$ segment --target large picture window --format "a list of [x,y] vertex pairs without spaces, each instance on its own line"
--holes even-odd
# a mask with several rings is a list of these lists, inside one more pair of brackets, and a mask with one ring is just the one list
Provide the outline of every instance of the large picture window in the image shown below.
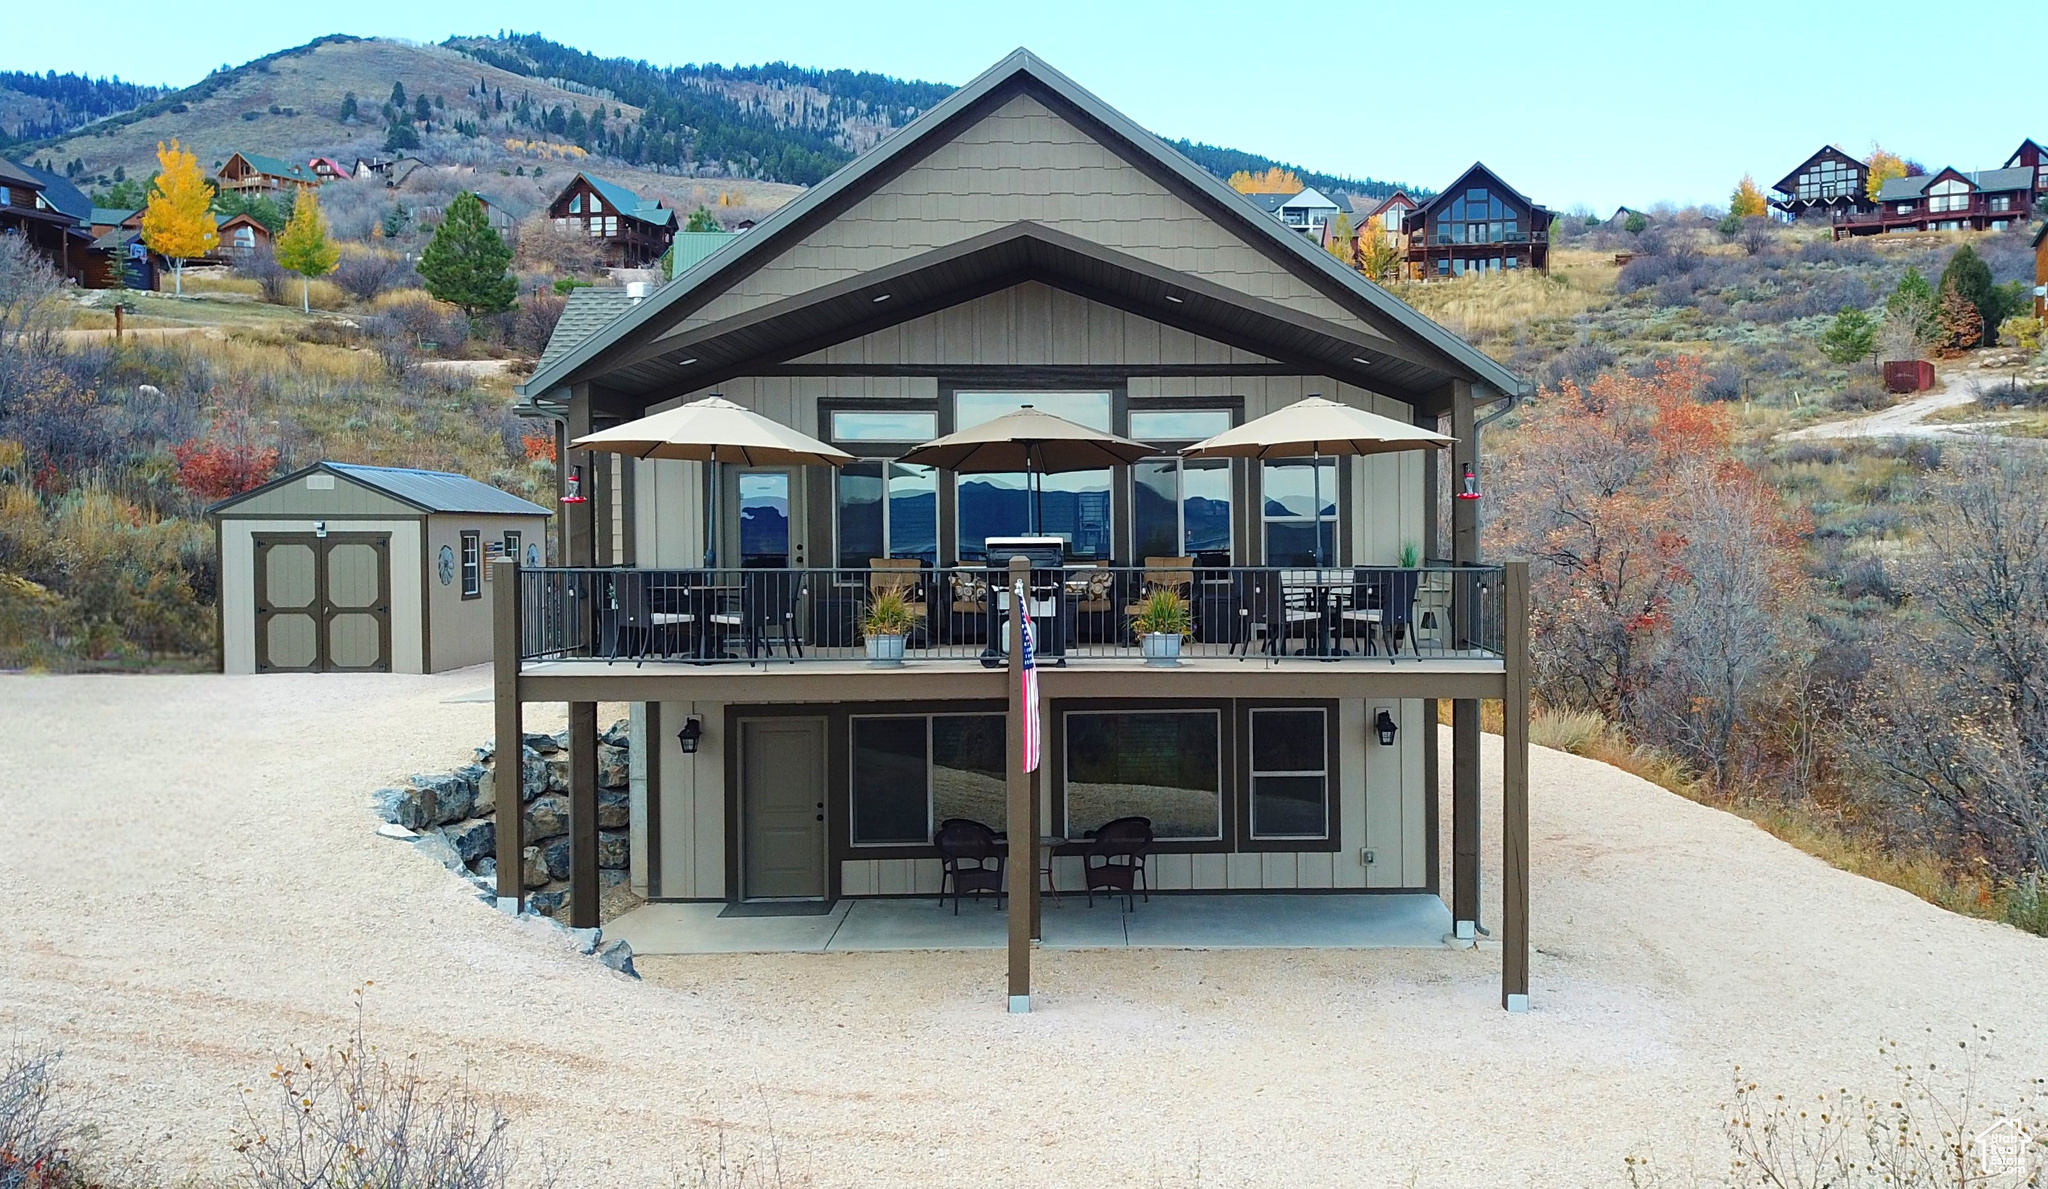
[[1219,710],[1196,709],[1129,712],[1070,711],[1064,715],[1065,785],[1065,834],[1078,839],[1109,821],[1128,815],[1150,818],[1156,839],[1171,841],[1211,841],[1223,838],[1223,793]]
[[[1142,461],[1132,467],[1132,551],[1134,556],[1193,556],[1204,553],[1228,553],[1231,548],[1232,469],[1227,459],[1182,460],[1178,455]],[[1231,429],[1234,419],[1230,409],[1134,410],[1130,415],[1131,437],[1161,446],[1162,453]]]
[[[1105,469],[1036,476],[1037,491],[1029,490],[1025,473],[962,474],[956,481],[956,524],[960,559],[981,561],[988,537],[1016,537],[1032,532],[1064,539],[1069,557],[1100,560],[1111,557],[1111,471]],[[1111,394],[1106,391],[961,391],[954,395],[955,431],[968,429],[1028,406],[1092,428],[1110,432],[1114,415]]]
[[1310,566],[1320,564],[1337,564],[1336,535],[1338,516],[1338,472],[1335,459],[1265,462],[1263,473],[1263,501],[1266,564],[1281,566]]
[[[937,562],[937,477],[936,470],[873,457],[841,467],[835,478],[835,525],[839,566],[860,569],[877,557],[916,558]],[[829,436],[856,453],[899,454],[936,436],[936,413],[916,410],[840,410],[830,412]]]
[[1329,836],[1329,789],[1327,711],[1320,708],[1257,709],[1250,711],[1250,834],[1253,839],[1321,839]]
[[1002,714],[944,714],[930,715],[854,716],[850,721],[851,753],[851,841],[854,846],[930,845],[938,824],[952,818],[968,818],[1001,830],[1006,816],[1006,721]]

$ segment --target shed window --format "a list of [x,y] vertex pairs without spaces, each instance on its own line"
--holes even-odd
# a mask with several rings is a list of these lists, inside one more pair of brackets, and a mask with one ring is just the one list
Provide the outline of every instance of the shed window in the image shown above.
[[480,532],[466,531],[460,534],[460,569],[462,598],[467,599],[481,597],[481,543]]
[[1250,835],[1257,839],[1320,839],[1328,836],[1328,767],[1327,712],[1320,708],[1252,710],[1250,717]]

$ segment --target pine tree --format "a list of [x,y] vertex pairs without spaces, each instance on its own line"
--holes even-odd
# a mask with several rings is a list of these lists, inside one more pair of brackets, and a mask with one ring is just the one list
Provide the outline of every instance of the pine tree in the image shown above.
[[490,226],[482,203],[475,193],[464,191],[448,205],[442,222],[423,254],[417,268],[433,298],[458,306],[472,317],[480,313],[496,313],[512,308],[517,294],[517,282],[505,272],[513,254],[497,231]]
[[719,231],[723,229],[708,209],[700,205],[689,217],[683,229],[687,232],[696,232]]
[[143,215],[141,230],[143,241],[150,249],[173,261],[176,294],[182,295],[182,268],[185,261],[211,252],[220,242],[212,209],[213,189],[200,171],[195,156],[173,139],[167,146],[160,142],[158,149],[160,170]]
[[1997,327],[2003,318],[2003,303],[1994,283],[1990,268],[1969,244],[1959,248],[1944,270],[1938,288],[1939,293],[1957,292],[1978,311],[1979,337],[1963,343],[1964,348],[1979,345],[1984,329]]
[[395,82],[388,102],[393,108],[402,110],[408,106],[409,101],[402,82]]
[[339,120],[345,124],[354,120],[358,117],[359,107],[357,97],[353,91],[347,91],[344,96],[340,110]]
[[1870,358],[1876,347],[1877,326],[1864,310],[1854,307],[1848,307],[1841,310],[1818,341],[1823,354],[1837,364],[1848,366]]
[[300,275],[302,279],[302,311],[310,313],[310,279],[333,272],[338,262],[339,249],[330,238],[327,223],[320,209],[317,192],[309,190],[297,199],[289,222],[275,243],[275,258],[281,266]]

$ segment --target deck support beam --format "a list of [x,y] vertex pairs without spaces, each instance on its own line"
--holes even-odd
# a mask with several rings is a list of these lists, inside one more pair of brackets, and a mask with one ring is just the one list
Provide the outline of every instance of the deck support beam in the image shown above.
[[1502,798],[1503,825],[1502,1006],[1510,1012],[1526,1012],[1529,1008],[1529,823],[1528,800],[1529,722],[1528,563],[1512,562],[1506,566],[1504,599],[1506,688],[1504,700]]
[[596,928],[599,923],[598,901],[600,893],[598,863],[596,702],[569,703],[569,803],[571,890],[571,928]]
[[514,914],[521,910],[524,894],[523,781],[523,715],[519,689],[520,645],[519,560],[507,557],[493,562],[493,607],[494,799],[496,884],[499,909]]
[[1029,561],[1016,556],[1009,562],[1010,614],[1004,630],[1008,633],[1008,709],[1007,718],[1006,829],[1009,840],[1007,867],[1008,1010],[1014,1015],[1030,1012],[1032,939],[1038,916],[1038,887],[1035,773],[1024,771],[1023,762],[1026,740],[1026,718],[1022,684],[1023,670],[1022,617],[1029,605],[1017,595],[1029,582]]
[[[1455,937],[1467,939],[1476,937],[1480,927],[1480,702],[1474,698],[1452,700],[1452,911]],[[1477,565],[1479,553],[1479,501],[1454,497],[1462,491],[1465,467],[1477,467],[1476,407],[1471,382],[1460,380],[1452,384],[1452,555],[1455,565]],[[1463,591],[1455,608],[1453,630],[1460,645],[1469,638],[1472,610]]]

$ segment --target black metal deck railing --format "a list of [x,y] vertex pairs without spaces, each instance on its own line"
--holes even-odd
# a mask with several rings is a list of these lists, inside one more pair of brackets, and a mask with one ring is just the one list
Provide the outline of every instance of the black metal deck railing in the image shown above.
[[[617,661],[752,664],[786,661],[868,661],[891,644],[864,631],[869,605],[885,591],[900,591],[912,621],[900,644],[905,661],[996,661],[1002,654],[1010,597],[1003,574],[978,565],[935,569],[909,558],[892,567],[814,569],[768,568],[711,569],[547,568],[520,571],[521,660],[596,658]],[[1503,570],[1495,566],[1353,567],[1135,567],[1081,564],[1031,571],[1026,598],[1042,663],[1097,659],[1131,659],[1146,655],[1139,616],[1153,591],[1171,591],[1188,617],[1179,655],[1269,661],[1498,659],[1503,647]]]

